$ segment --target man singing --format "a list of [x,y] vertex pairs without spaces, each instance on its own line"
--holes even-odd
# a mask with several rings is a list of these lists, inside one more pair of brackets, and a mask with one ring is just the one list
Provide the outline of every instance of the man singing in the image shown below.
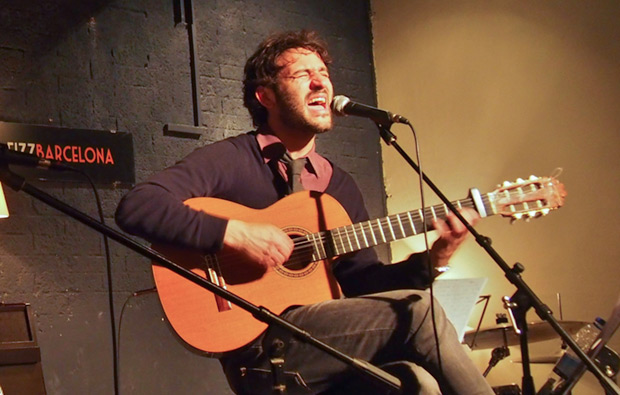
[[[298,188],[331,195],[342,205],[353,223],[369,220],[360,191],[350,175],[315,151],[315,137],[331,130],[333,89],[328,69],[331,60],[322,40],[312,31],[278,33],[266,39],[246,62],[243,85],[244,101],[257,129],[198,149],[180,161],[133,188],[120,202],[115,219],[123,230],[151,241],[212,253],[224,248],[233,250],[247,258],[248,267],[235,270],[270,270],[285,263],[291,255],[294,245],[290,237],[273,224],[222,218],[189,208],[183,202],[192,197],[216,197],[257,209],[267,208]],[[491,394],[491,390],[463,350],[451,325],[438,305],[435,317],[441,357],[441,373],[430,310],[430,297],[425,290],[437,274],[428,269],[445,266],[456,249],[465,239],[468,230],[451,214],[445,221],[437,220],[433,225],[440,235],[428,254],[415,254],[402,262],[387,265],[380,262],[373,249],[365,249],[340,257],[330,267],[345,297],[286,309],[280,316],[346,354],[388,369],[396,367],[402,381],[416,383],[416,391],[431,393]],[[286,341],[284,371],[296,373],[296,387],[288,386],[289,393],[381,393],[379,387],[373,386],[341,362],[292,337]],[[239,394],[273,394],[268,350],[275,332],[269,329],[247,345],[222,355],[221,361],[230,385]],[[299,177],[291,175],[287,167],[296,159],[302,159]],[[471,224],[479,218],[474,211],[464,210],[463,215]]]

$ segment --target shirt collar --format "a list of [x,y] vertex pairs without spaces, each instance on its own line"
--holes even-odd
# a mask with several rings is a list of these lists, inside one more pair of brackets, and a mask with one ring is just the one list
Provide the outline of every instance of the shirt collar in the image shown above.
[[[265,163],[267,163],[273,160],[280,160],[286,149],[280,139],[265,128],[260,128],[257,132],[256,138],[263,158]],[[316,151],[315,143],[306,156],[310,165],[310,170],[315,173],[317,177],[321,177],[322,168],[320,164],[322,158]]]

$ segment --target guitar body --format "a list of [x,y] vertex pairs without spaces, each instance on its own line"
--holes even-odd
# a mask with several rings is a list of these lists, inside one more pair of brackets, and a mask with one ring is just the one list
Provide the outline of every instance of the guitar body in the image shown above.
[[[238,254],[226,249],[215,255],[206,256],[200,252],[160,245],[153,247],[176,263],[204,277],[209,278],[208,262],[220,272],[228,290],[256,305],[265,307],[277,314],[294,305],[305,305],[340,297],[340,290],[331,273],[328,260],[313,262],[309,259],[300,262],[297,258],[294,266],[280,266],[266,271]],[[241,347],[258,337],[266,328],[265,324],[257,320],[244,310],[225,301],[210,292],[164,267],[153,264],[153,274],[159,297],[165,313],[174,330],[188,344],[200,350],[215,353],[230,351]],[[192,198],[184,203],[190,207],[223,218],[243,220],[249,222],[269,223],[279,227],[292,236],[311,234],[352,223],[346,212],[335,199],[328,195],[305,191],[288,196],[269,207],[261,210],[251,209],[235,203],[215,198]]]
[[[288,196],[269,207],[261,210],[250,209],[238,204],[214,198],[192,198],[184,203],[190,207],[219,217],[261,223],[269,223],[279,227],[293,238],[295,247],[290,259],[283,265],[266,269],[227,249],[215,255],[205,255],[200,252],[160,245],[154,248],[182,267],[210,280],[257,306],[263,306],[277,314],[294,305],[305,305],[340,297],[340,290],[331,273],[330,262],[338,256],[421,233],[434,219],[447,217],[448,209],[444,204],[353,224],[342,206],[332,197],[326,194],[305,191]],[[154,264],[153,274],[163,309],[174,330],[188,344],[200,350],[215,353],[227,352],[241,347],[255,339],[266,329],[266,325],[255,319],[250,314],[164,267]],[[483,195],[471,188],[469,197],[452,203],[454,207],[475,209],[483,217],[498,214],[515,220],[541,217],[562,206],[566,193],[562,184],[554,177],[531,177],[527,180],[518,179],[515,183],[506,182],[494,191]]]

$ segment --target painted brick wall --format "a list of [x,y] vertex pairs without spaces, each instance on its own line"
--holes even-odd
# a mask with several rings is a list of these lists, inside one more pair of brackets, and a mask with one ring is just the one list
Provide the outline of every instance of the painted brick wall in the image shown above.
[[[163,135],[164,123],[192,124],[192,116],[187,32],[183,24],[174,25],[174,0],[120,0],[116,1],[42,0],[38,1],[2,1],[0,8],[0,121],[129,132],[134,138],[136,180],[140,181],[200,146],[251,129],[251,120],[242,104],[241,81],[244,61],[266,35],[277,30],[308,28],[318,30],[328,41],[335,61],[331,71],[337,92],[367,103],[375,103],[371,45],[367,1],[235,0],[195,1],[200,81],[200,106],[205,132],[198,141]],[[22,193],[5,190],[12,217],[0,222],[0,302],[29,302],[33,306],[47,389],[50,394],[108,394],[113,392],[112,358],[105,260],[103,242],[97,233]],[[154,293],[130,298],[133,291],[153,287],[148,261],[110,241],[117,325],[124,307],[120,333],[120,373],[122,393],[227,393],[216,362],[185,348],[167,328]],[[363,191],[372,217],[384,214],[384,195],[378,137],[373,125],[364,119],[338,120],[336,130],[319,138],[319,150],[353,174]],[[36,183],[47,192],[92,216],[98,215],[91,190],[85,185]],[[116,204],[127,189],[100,185],[104,213],[110,226]]]

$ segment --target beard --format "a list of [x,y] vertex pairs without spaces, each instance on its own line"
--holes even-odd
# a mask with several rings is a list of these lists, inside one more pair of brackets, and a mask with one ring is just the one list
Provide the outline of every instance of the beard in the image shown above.
[[333,125],[333,121],[331,115],[326,119],[325,117],[317,118],[311,117],[305,111],[305,102],[300,104],[292,94],[281,90],[276,87],[275,92],[276,100],[280,108],[280,114],[281,121],[285,126],[293,130],[297,130],[303,133],[316,134],[320,134],[325,133],[332,129]]

